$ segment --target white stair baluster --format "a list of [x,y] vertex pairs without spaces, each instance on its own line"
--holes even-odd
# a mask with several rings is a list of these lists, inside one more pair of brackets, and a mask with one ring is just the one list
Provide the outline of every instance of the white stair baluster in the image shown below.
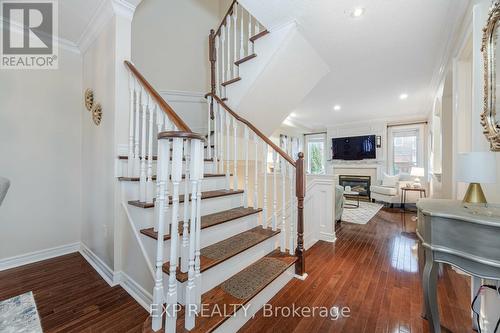
[[147,155],[146,146],[147,120],[149,97],[144,90],[141,101],[142,105],[142,121],[141,126],[142,124],[141,135],[141,156],[140,171],[139,202],[146,202],[147,199],[146,188],[147,177],[146,164]]
[[221,29],[221,36],[220,40],[221,46],[220,44],[221,59],[220,63],[221,73],[220,87],[221,91],[221,97],[224,98],[226,97],[226,89],[222,85],[226,80],[226,73],[225,56],[226,54],[225,50],[226,42],[225,44],[226,38],[226,28],[224,25]]
[[214,117],[213,121],[214,127],[214,139],[213,146],[214,144],[213,152],[215,168],[215,172],[218,173],[220,172],[219,166],[219,150],[218,152],[219,146],[218,147],[219,142],[220,128],[218,121],[219,121],[219,114],[218,110],[220,107],[218,103],[214,98],[213,101],[214,104],[213,109],[213,113]]
[[199,220],[197,215],[198,199],[198,185],[203,163],[199,158],[202,144],[202,141],[198,140],[191,140],[190,144],[191,154],[190,172],[191,194],[191,214],[189,240],[189,251],[188,274],[188,279],[186,289],[186,311],[185,328],[189,330],[193,329],[195,325],[196,313],[200,310],[196,307],[197,303],[197,290],[195,289],[202,287],[195,284],[195,263],[196,241],[198,225],[201,221]]
[[286,238],[287,234],[286,233],[286,192],[286,169],[287,171],[286,160],[283,158],[281,158],[281,165],[282,187],[282,211],[281,228],[280,226],[281,232],[281,240],[280,245],[281,251],[282,253],[286,252]]
[[134,176],[136,177],[140,176],[140,137],[140,117],[141,103],[141,99],[145,98],[142,87],[139,85],[137,85],[136,94],[136,103],[135,120],[134,143],[134,158],[133,162],[134,166]]
[[250,12],[248,12],[248,34],[247,38],[248,44],[248,55],[253,54],[254,52],[254,45],[252,41],[250,39],[252,36],[252,20],[253,18]]
[[233,171],[233,188],[234,190],[238,190],[238,171],[237,173],[238,167],[238,151],[237,146],[238,148],[238,144],[237,127],[238,129],[237,123],[237,119],[233,117],[233,125],[234,145],[234,150]]
[[289,251],[290,255],[294,255],[295,247],[295,241],[294,243],[295,237],[295,201],[295,191],[294,193],[295,186],[294,177],[295,173],[295,169],[290,163],[289,168],[289,177],[290,185],[289,183],[290,190],[290,217],[289,222],[290,228],[289,247]]
[[233,74],[232,70],[233,68],[232,64],[231,49],[231,22],[232,20],[230,15],[228,15],[226,20],[227,36],[227,81],[228,81],[233,78]]
[[268,204],[267,200],[268,188],[267,184],[268,162],[268,144],[264,142],[263,143],[264,147],[263,148],[263,175],[264,179],[263,190],[263,207],[262,222],[262,226],[266,228],[268,227]]
[[239,45],[238,41],[238,37],[239,35],[237,30],[238,24],[237,25],[238,13],[238,5],[237,1],[234,5],[233,21],[234,31],[234,39],[233,58],[233,62],[232,62],[234,77],[238,77],[239,75],[239,68],[235,63],[238,59],[238,45]]
[[153,133],[154,117],[157,107],[155,103],[150,100],[149,109],[149,118],[148,141],[148,149],[147,172],[146,197],[146,202],[151,203],[153,202],[155,187],[153,181]]
[[211,118],[212,112],[211,108],[212,106],[212,97],[209,96],[207,99],[208,109],[208,127],[207,146],[207,158],[210,159],[212,158],[211,139],[212,123],[212,116]]
[[220,168],[220,172],[225,174],[225,167],[224,163],[225,159],[224,154],[224,131],[225,125],[224,110],[221,108],[219,103],[218,102],[219,122],[219,139],[218,144],[217,142],[219,152]]
[[240,59],[244,58],[245,57],[245,53],[244,46],[245,48],[244,33],[244,27],[245,29],[244,21],[244,17],[245,9],[240,5],[240,49]]
[[277,154],[275,150],[273,150],[273,205],[272,226],[272,230],[276,231],[277,229]]
[[162,326],[162,318],[164,298],[163,275],[164,232],[166,225],[166,212],[168,209],[168,200],[167,183],[169,174],[170,152],[170,144],[169,140],[160,140],[158,144],[158,168],[157,181],[159,185],[159,192],[156,202],[159,208],[158,213],[158,218],[156,221],[158,235],[157,240],[155,276],[155,286],[153,292],[153,302],[158,312],[157,314],[152,313],[152,327],[153,331],[158,331]]
[[230,190],[230,125],[231,119],[229,115],[230,114],[226,114],[226,151],[225,149],[226,157],[226,190]]
[[255,21],[255,35],[258,35],[260,32],[260,25],[258,20],[256,18]]
[[220,91],[220,65],[219,50],[220,52],[219,43],[219,37],[217,34],[214,39],[215,56],[216,60],[215,64],[216,66],[215,79],[215,93],[217,96],[221,96]]
[[[157,129],[157,133],[158,133],[162,132],[164,125],[165,118],[164,115],[163,111],[158,108],[156,109],[156,113],[157,121],[156,119]],[[156,175],[157,173],[156,190],[156,198],[159,198],[160,189],[160,185],[158,180],[158,176],[160,171],[160,167],[159,158],[158,156],[157,165],[157,170]],[[154,200],[154,215],[155,221],[157,221],[159,217],[159,207],[158,200]],[[155,223],[154,230],[156,233],[157,231],[157,227]],[[168,234],[170,234],[169,233],[168,229],[163,233]],[[168,117],[167,120],[168,122]]]
[[248,192],[249,188],[248,183],[249,185],[249,164],[248,166],[249,160],[249,132],[248,127],[246,124],[244,127],[245,154],[245,173],[244,186],[243,203],[245,208],[248,208],[249,204],[248,202],[249,200]]
[[130,103],[129,126],[129,145],[128,150],[127,173],[127,177],[134,177],[134,126],[135,104],[135,94],[136,84],[135,80],[129,72],[129,79],[130,99]]
[[190,203],[189,198],[189,176],[191,171],[190,168],[190,143],[186,140],[184,143],[185,174],[184,179],[184,190],[183,225],[183,230],[181,250],[181,271],[185,273],[188,271],[189,251],[189,221],[190,217],[189,212],[189,207]]
[[[201,288],[202,284],[201,263],[200,259],[201,243],[201,201],[202,197],[201,192],[204,175],[201,171],[198,176],[199,176],[197,199],[197,221],[200,222],[196,224],[195,259],[195,274],[196,296],[196,308],[201,310]],[[202,166],[203,160],[203,153],[200,148],[200,163]]]
[[258,136],[255,132],[254,135],[254,139],[255,155],[255,159],[254,172],[255,170],[254,177],[254,192],[253,207],[255,208],[259,208],[258,197],[258,149],[259,145],[258,144]]
[[175,332],[176,326],[177,312],[176,314],[178,300],[177,291],[177,281],[176,274],[178,259],[177,251],[179,244],[179,234],[178,230],[179,214],[179,185],[182,179],[183,138],[174,138],[173,141],[172,175],[171,177],[173,186],[172,203],[171,232],[171,240],[169,271],[169,279],[167,297],[168,310],[166,316],[165,332]]

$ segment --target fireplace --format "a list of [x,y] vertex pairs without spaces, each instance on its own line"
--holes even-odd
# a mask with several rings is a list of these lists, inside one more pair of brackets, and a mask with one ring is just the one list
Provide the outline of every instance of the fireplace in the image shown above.
[[371,177],[369,176],[344,175],[339,175],[339,185],[343,187],[350,186],[352,191],[359,192],[360,197],[363,197],[370,200],[370,193]]

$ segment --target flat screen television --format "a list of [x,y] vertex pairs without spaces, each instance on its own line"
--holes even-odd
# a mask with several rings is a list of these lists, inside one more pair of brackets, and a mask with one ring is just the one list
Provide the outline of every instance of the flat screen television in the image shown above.
[[376,159],[376,139],[375,135],[370,135],[368,136],[347,137],[339,138],[332,138],[332,160],[351,160]]

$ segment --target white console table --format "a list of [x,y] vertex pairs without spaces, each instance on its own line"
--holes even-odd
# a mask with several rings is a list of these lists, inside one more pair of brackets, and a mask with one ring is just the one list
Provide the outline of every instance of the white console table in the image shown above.
[[437,300],[437,279],[438,263],[444,263],[452,265],[477,278],[500,280],[500,217],[486,216],[471,213],[460,201],[429,199],[421,199],[417,204],[418,211],[417,234],[420,241],[419,252],[420,271],[423,272],[422,280],[424,295],[424,312],[429,322],[431,332],[441,332]]

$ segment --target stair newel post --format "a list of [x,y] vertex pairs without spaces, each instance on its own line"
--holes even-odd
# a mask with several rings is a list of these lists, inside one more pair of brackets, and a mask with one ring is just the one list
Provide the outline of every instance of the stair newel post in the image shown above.
[[263,205],[262,224],[263,228],[267,228],[268,224],[268,203],[267,199],[268,189],[268,181],[267,177],[268,165],[268,152],[269,148],[267,143],[263,142],[264,147],[263,148],[263,183],[264,181],[263,188]]
[[254,179],[254,192],[253,205],[254,209],[259,207],[258,200],[258,151],[258,146],[259,148],[258,141],[258,136],[255,132],[254,135],[254,144],[255,152]]
[[248,166],[249,160],[249,132],[248,127],[246,124],[244,127],[245,154],[245,171],[244,190],[243,199],[245,208],[248,208],[249,204],[248,205],[249,198],[248,194],[249,186],[249,164]]
[[272,225],[272,230],[276,231],[277,229],[277,152],[273,149],[272,155],[273,159],[273,206]]
[[146,165],[147,153],[146,149],[147,145],[146,146],[147,119],[148,109],[149,97],[145,91],[143,91],[143,95],[141,99],[142,109],[142,121],[141,126],[142,124],[141,135],[141,147],[140,178],[140,202],[146,202],[147,198],[146,197],[146,184],[147,180]]
[[170,148],[169,140],[160,140],[158,143],[158,168],[157,181],[159,185],[158,197],[156,201],[158,206],[158,218],[156,221],[156,227],[158,235],[157,240],[155,275],[155,284],[153,292],[153,303],[156,308],[152,308],[152,328],[155,332],[162,328],[162,317],[164,300],[163,277],[163,272],[164,234],[166,223],[165,219],[166,215],[166,210],[168,206],[167,197],[167,183],[169,172]]
[[150,104],[148,108],[149,110],[149,118],[148,141],[148,149],[147,172],[146,196],[146,202],[151,203],[153,202],[154,193],[153,172],[153,135],[154,115],[157,109],[157,105],[150,100]]
[[294,225],[295,217],[294,213],[295,209],[295,202],[296,202],[294,194],[294,177],[295,175],[293,165],[289,164],[289,173],[288,171],[289,177],[289,188],[290,194],[289,192],[290,200],[290,213],[289,226],[290,230],[289,245],[289,251],[290,255],[294,255],[295,245],[295,235],[294,230],[295,226]]
[[134,141],[134,157],[133,162],[134,176],[140,176],[140,121],[141,101],[144,97],[142,87],[137,83],[136,96],[136,105],[135,118]]
[[304,246],[303,242],[304,228],[304,214],[303,212],[304,208],[305,186],[304,159],[304,155],[301,151],[296,162],[296,186],[297,208],[297,247],[295,253],[298,259],[296,263],[295,271],[297,276],[305,277],[305,267]]
[[207,121],[208,125],[207,146],[207,158],[210,159],[212,158],[211,141],[211,134],[212,126],[211,128],[213,116],[213,100],[211,96],[210,95],[207,99],[208,109],[208,117]]
[[245,9],[240,4],[240,59],[244,58],[245,57],[245,53],[244,46],[245,45],[244,40],[244,30],[245,26],[244,21],[244,15]]
[[282,183],[282,191],[281,195],[282,199],[281,226],[280,228],[281,232],[281,241],[280,245],[282,253],[286,252],[286,196],[286,172],[287,168],[286,161],[284,158],[280,158],[280,163]]
[[176,325],[178,297],[177,294],[177,285],[176,272],[178,261],[179,232],[178,233],[179,211],[179,188],[182,176],[183,139],[174,137],[173,140],[172,176],[171,177],[173,186],[172,205],[171,230],[171,246],[170,253],[169,276],[167,299],[168,310],[166,314],[166,332],[175,332]]
[[238,128],[237,119],[233,117],[233,123],[232,121],[233,126],[234,146],[234,150],[233,171],[233,189],[236,190],[238,189],[238,139],[237,130]]
[[227,115],[226,113],[226,151],[225,149],[226,157],[226,190],[230,190],[230,126],[231,118],[228,113]]
[[190,167],[190,161],[191,157],[190,152],[190,146],[189,141],[185,140],[184,143],[185,174],[184,181],[184,193],[183,216],[183,230],[181,250],[181,271],[185,273],[188,271],[189,249],[189,221],[190,217],[189,212],[189,208],[190,204],[192,205],[189,200],[189,176],[192,171]]
[[236,67],[235,61],[238,60],[238,44],[239,46],[238,39],[238,33],[237,29],[238,25],[237,23],[238,15],[238,4],[236,1],[234,4],[232,18],[233,16],[234,37],[233,58],[232,65],[233,69],[234,77],[238,77],[239,75],[239,69],[237,65]]
[[[204,177],[204,172],[200,171],[198,176],[199,182],[198,180],[197,206],[197,210],[196,219],[198,222],[196,225],[195,250],[195,274],[196,296],[196,308],[201,310],[202,281],[200,256],[201,252],[201,223],[202,185]],[[203,168],[203,153],[201,149],[200,150],[199,157],[200,161],[198,164]]]
[[186,288],[186,305],[185,328],[188,330],[194,329],[196,314],[199,310],[196,306],[197,304],[197,293],[196,289],[201,287],[195,284],[195,257],[196,247],[197,227],[200,222],[197,215],[198,199],[198,193],[197,189],[199,181],[200,175],[203,171],[202,170],[203,161],[199,158],[201,149],[202,141],[198,140],[191,140],[190,145],[191,155],[190,170],[191,170],[189,178],[191,186],[191,213],[189,239],[189,251],[188,274],[188,280]]
[[214,91],[215,95],[220,96],[221,94],[219,90],[220,90],[220,63],[219,59],[220,43],[220,39],[219,35],[214,35],[213,44],[213,50],[215,54],[215,73],[214,77],[215,81],[215,86]]
[[135,80],[129,71],[129,78],[130,100],[129,123],[129,138],[128,155],[127,170],[127,174],[130,178],[134,176],[134,129],[135,102],[135,95],[136,85]]

